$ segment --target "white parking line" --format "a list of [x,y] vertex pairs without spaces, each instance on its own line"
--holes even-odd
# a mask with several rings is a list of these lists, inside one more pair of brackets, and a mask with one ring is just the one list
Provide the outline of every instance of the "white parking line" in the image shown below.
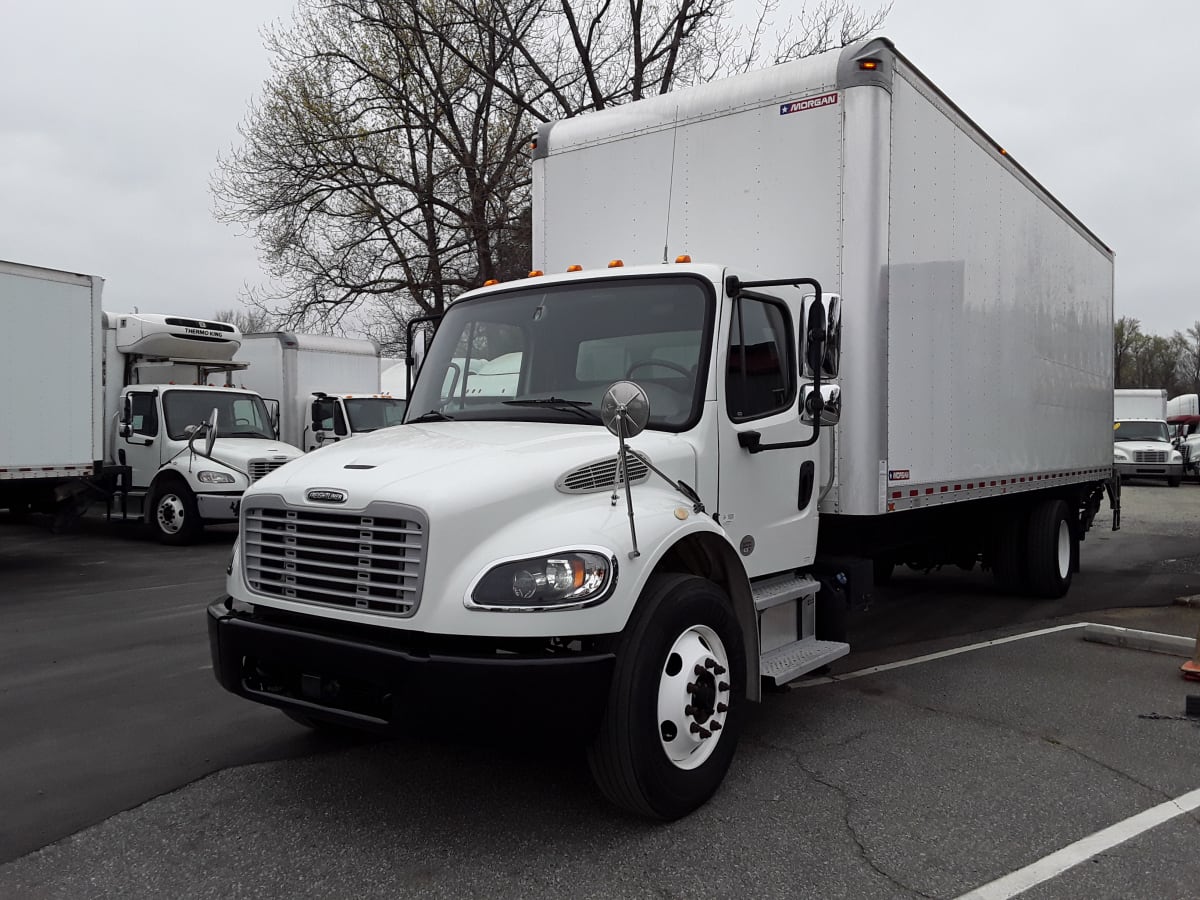
[[793,683],[789,686],[792,690],[856,679],[894,669],[902,668],[982,649],[1040,636],[1084,628],[1090,623],[1071,623],[950,649],[895,662],[853,671],[845,674],[828,676]]
[[1196,789],[1101,830],[1042,858],[1027,866],[962,895],[957,900],[1006,900],[1050,879],[1087,860],[1180,815],[1188,813],[1200,807],[1200,789]]

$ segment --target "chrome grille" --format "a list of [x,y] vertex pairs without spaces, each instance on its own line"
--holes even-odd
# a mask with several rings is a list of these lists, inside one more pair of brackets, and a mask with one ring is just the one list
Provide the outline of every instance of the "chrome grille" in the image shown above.
[[1134,450],[1134,462],[1139,463],[1165,463],[1167,460],[1167,452],[1158,450],[1151,451],[1141,450]]
[[245,578],[253,591],[272,597],[400,616],[412,615],[419,602],[423,571],[425,526],[416,510],[391,504],[374,504],[362,513],[263,506],[247,507],[243,524]]
[[[605,490],[618,484],[618,459],[615,455],[608,459],[598,461],[568,472],[559,479],[556,485],[557,489],[566,493],[579,493]],[[627,457],[629,483],[637,483],[645,480],[649,473],[648,466],[638,454],[630,453]]]
[[248,470],[251,483],[255,482],[276,469],[288,462],[288,458],[283,456],[277,457],[252,459],[249,463]]

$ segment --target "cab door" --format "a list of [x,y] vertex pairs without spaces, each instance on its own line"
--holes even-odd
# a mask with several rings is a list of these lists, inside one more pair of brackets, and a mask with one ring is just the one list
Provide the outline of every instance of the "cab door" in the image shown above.
[[148,487],[161,466],[161,448],[163,437],[157,391],[126,390],[123,402],[128,415],[126,434],[117,440],[118,462],[131,467],[130,486],[135,489],[144,489]]
[[803,566],[813,561],[817,536],[817,498],[820,482],[817,460],[818,445],[749,452],[738,438],[742,433],[757,432],[761,446],[802,441],[812,435],[812,426],[801,421],[798,402],[799,388],[797,325],[791,307],[779,297],[756,292],[744,292],[729,303],[720,363],[724,376],[718,380],[720,414],[718,519],[739,551],[750,578]]

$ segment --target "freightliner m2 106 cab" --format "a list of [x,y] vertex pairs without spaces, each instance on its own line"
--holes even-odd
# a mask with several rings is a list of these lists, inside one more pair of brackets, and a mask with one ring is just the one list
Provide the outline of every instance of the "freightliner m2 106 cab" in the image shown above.
[[987,567],[1011,593],[1054,598],[1069,589],[1083,539],[1108,495],[1117,500],[1112,465],[1112,252],[884,40],[879,40],[541,128],[534,158],[534,275],[464,294],[437,325],[412,392],[405,426],[324,449],[270,475],[247,491],[226,596],[208,610],[214,669],[225,688],[313,725],[390,729],[428,699],[466,723],[482,698],[495,697],[498,708],[558,723],[567,712],[588,722],[590,768],[607,797],[645,816],[676,818],[706,801],[724,778],[749,701],[844,656],[846,609],[895,565]]
[[1164,480],[1169,486],[1177,487],[1181,484],[1184,471],[1184,460],[1181,448],[1173,441],[1168,422],[1168,403],[1165,389],[1115,389],[1114,394],[1113,454],[1116,471],[1123,478]]

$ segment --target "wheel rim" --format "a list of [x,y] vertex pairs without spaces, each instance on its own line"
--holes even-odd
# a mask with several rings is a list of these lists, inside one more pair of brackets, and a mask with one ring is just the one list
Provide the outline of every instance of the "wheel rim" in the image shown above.
[[1069,523],[1064,520],[1059,523],[1057,546],[1058,577],[1065,579],[1069,574],[1071,557],[1070,534]]
[[168,494],[161,497],[156,509],[156,518],[160,529],[166,534],[178,534],[183,527],[185,516],[185,509],[181,498],[174,494]]
[[677,637],[666,657],[660,676],[657,711],[658,733],[664,752],[672,764],[681,769],[690,770],[702,765],[712,754],[720,739],[728,714],[730,695],[729,658],[722,641],[710,627],[694,624]]

